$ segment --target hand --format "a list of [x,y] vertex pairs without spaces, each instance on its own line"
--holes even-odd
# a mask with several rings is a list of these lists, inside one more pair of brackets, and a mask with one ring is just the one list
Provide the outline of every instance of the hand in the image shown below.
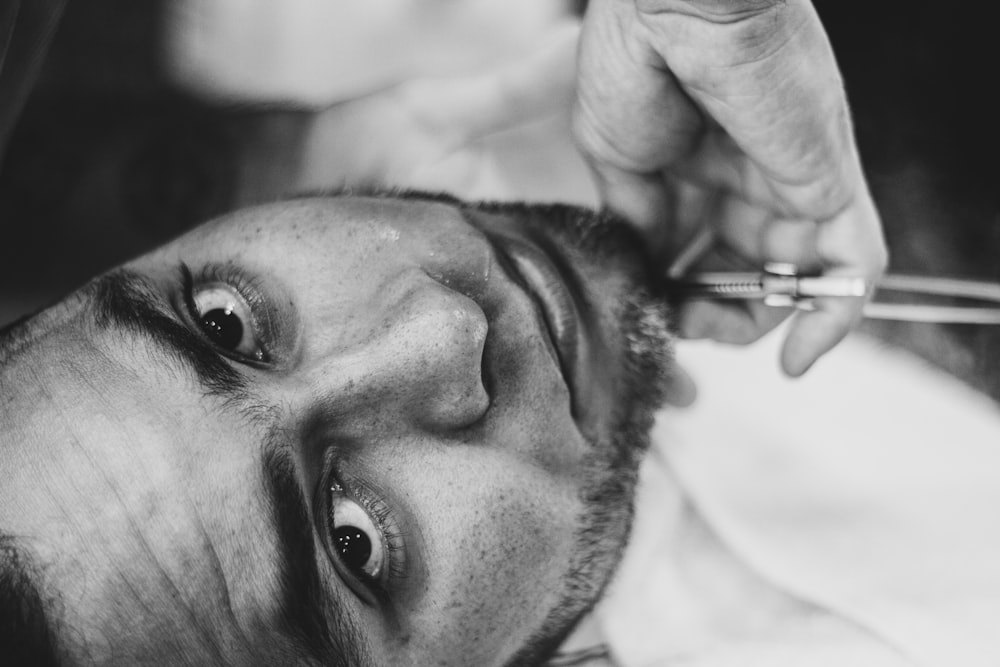
[[[594,169],[604,204],[636,225],[665,263],[701,228],[711,226],[718,254],[759,269],[765,261],[791,262],[805,270],[875,279],[885,268],[887,257],[880,222],[862,173],[843,87],[831,48],[815,10],[807,0],[592,0],[585,19],[581,45],[574,129],[578,143]],[[814,312],[797,312],[782,349],[782,368],[793,377],[804,373],[820,356],[837,344],[860,318],[864,298],[817,298]],[[757,303],[701,302],[684,304],[678,314],[681,335],[737,343],[751,343],[792,313]]]
[[469,199],[522,199],[575,201],[596,204],[587,168],[571,144],[568,117],[574,94],[575,62],[579,25],[576,21],[553,26],[535,48],[501,66],[466,75],[415,78],[366,96],[328,107],[315,115],[305,140],[297,189],[392,186],[445,191]]

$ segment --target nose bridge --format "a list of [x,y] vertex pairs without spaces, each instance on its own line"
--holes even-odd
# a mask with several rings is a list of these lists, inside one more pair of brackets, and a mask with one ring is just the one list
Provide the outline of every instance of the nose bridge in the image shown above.
[[402,427],[438,432],[462,428],[476,422],[489,407],[489,396],[483,384],[482,359],[488,326],[485,314],[473,300],[424,276],[385,307],[382,318],[373,328],[369,337],[358,341],[346,355],[341,351],[333,352],[326,368],[322,369],[323,377],[337,377],[334,400],[359,419],[371,420],[375,414],[379,421]]

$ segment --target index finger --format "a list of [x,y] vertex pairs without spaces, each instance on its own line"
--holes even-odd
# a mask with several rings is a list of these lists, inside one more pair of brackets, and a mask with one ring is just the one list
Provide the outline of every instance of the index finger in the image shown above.
[[[830,220],[819,223],[817,237],[817,251],[824,268],[822,275],[854,277],[864,277],[873,283],[885,270],[888,260],[888,255],[877,213],[865,187],[862,194],[852,206]],[[839,343],[860,320],[870,294],[863,297],[833,297],[815,299],[813,310],[797,313],[782,348],[781,363],[785,373],[794,377],[802,375],[823,355]]]

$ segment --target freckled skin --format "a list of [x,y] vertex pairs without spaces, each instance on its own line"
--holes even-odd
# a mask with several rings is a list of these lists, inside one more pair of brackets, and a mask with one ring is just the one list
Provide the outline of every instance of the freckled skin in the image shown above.
[[[0,368],[0,386],[20,389],[0,396],[0,531],[22,536],[45,573],[44,587],[59,604],[59,636],[68,658],[112,664],[163,662],[292,664],[293,641],[280,631],[276,562],[279,545],[262,492],[261,443],[270,431],[286,436],[310,514],[330,455],[336,455],[340,473],[363,482],[393,510],[406,545],[407,577],[393,588],[391,615],[357,595],[338,573],[318,534],[313,535],[323,584],[341,601],[378,665],[501,665],[523,646],[564,597],[567,573],[577,558],[594,560],[594,593],[573,609],[589,605],[614,563],[614,550],[582,554],[578,532],[586,520],[585,492],[620,471],[589,465],[597,444],[582,435],[617,431],[610,398],[576,422],[561,372],[541,339],[534,302],[491,265],[489,248],[450,205],[375,199],[300,200],[237,213],[201,228],[128,266],[146,279],[166,309],[175,299],[177,265],[233,264],[262,283],[281,333],[274,369],[235,366],[246,379],[253,409],[207,393],[139,337],[89,326],[82,306],[66,306],[29,351]],[[610,321],[613,305],[622,301],[618,276],[590,287],[606,299],[597,318]],[[600,333],[611,364],[603,373],[626,365],[617,331]],[[608,377],[595,391],[617,392],[618,377]],[[625,537],[621,531],[606,538],[616,548]]]

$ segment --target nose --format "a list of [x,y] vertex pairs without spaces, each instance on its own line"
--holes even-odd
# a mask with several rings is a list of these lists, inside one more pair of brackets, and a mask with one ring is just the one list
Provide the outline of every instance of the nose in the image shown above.
[[322,409],[333,409],[329,416],[348,432],[363,432],[417,429],[438,434],[468,427],[481,419],[490,407],[490,395],[484,385],[483,359],[488,327],[487,313],[496,308],[492,270],[495,254],[485,237],[474,229],[453,207],[441,205],[415,206],[404,202],[378,201],[377,216],[363,207],[338,221],[335,240],[343,247],[340,255],[350,263],[319,263],[319,289],[303,289],[301,293],[317,298],[312,309],[299,305],[310,321],[303,367],[311,375],[312,388],[322,387]]
[[464,428],[478,421],[488,409],[491,400],[483,381],[483,354],[488,328],[487,317],[474,300],[422,273],[405,277],[411,283],[380,309],[382,316],[359,347],[345,358],[336,360],[337,369],[327,369],[338,376],[338,396],[333,397],[347,413],[360,423],[370,424],[374,421],[398,428],[416,428],[426,432],[440,433]]

